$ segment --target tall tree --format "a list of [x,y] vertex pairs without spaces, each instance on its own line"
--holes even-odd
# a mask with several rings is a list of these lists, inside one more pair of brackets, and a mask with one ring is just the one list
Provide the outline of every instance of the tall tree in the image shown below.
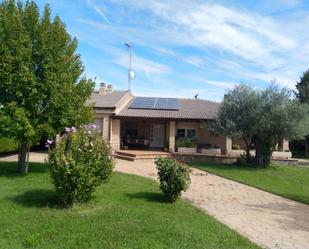
[[214,122],[206,124],[206,128],[210,129],[213,133],[220,134],[224,134],[233,138],[240,139],[244,141],[246,148],[246,159],[248,163],[250,159],[250,150],[253,144],[256,126],[255,125],[258,120],[257,109],[257,95],[255,89],[249,85],[241,84],[226,94],[218,114],[218,119]]
[[[296,95],[300,102],[302,103],[309,104],[309,70],[308,70],[304,72],[298,83],[297,81],[296,88],[297,90]],[[308,159],[309,155],[309,135],[308,133],[305,137],[305,155]],[[308,132],[309,134],[309,129]]]
[[91,107],[86,107],[85,102],[90,96],[95,84],[83,75],[84,69],[79,55],[76,51],[77,47],[77,40],[69,35],[64,24],[57,15],[52,21],[50,7],[46,5],[42,17],[34,1],[27,1],[24,5],[21,1],[7,0],[0,3],[0,133],[14,138],[20,142],[19,161],[19,171],[23,173],[28,172],[28,159],[30,144],[37,141],[44,135],[53,136],[57,133],[63,131],[64,127],[78,125],[92,121],[93,115]]
[[251,87],[244,85],[240,85],[229,91],[224,100],[219,110],[217,120],[208,126],[214,131],[229,136],[242,139],[246,142],[247,148],[247,160],[249,157],[249,151],[251,144],[254,144],[256,151],[255,161],[256,165],[264,167],[269,165],[272,153],[278,143],[283,139],[289,139],[295,137],[300,134],[300,122],[304,119],[306,111],[306,107],[302,106],[297,102],[290,99],[291,93],[288,89],[281,89],[277,86],[273,84],[265,90],[257,90]]

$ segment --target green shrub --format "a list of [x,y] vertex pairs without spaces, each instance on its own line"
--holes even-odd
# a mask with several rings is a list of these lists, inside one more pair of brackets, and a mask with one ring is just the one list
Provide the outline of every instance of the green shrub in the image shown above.
[[95,129],[95,126],[85,126],[78,130],[75,130],[75,128],[67,129],[67,133],[62,137],[60,143],[55,146],[54,148],[49,150],[49,162],[52,179],[56,189],[60,204],[66,207],[73,205],[75,203],[83,202],[89,199],[96,187],[106,181],[111,176],[113,169],[113,163],[110,154],[110,150],[104,142],[103,142],[101,137]]
[[241,166],[250,166],[254,165],[254,161],[255,157],[250,154],[249,158],[246,157],[246,153],[241,154],[239,157],[238,156],[236,163],[234,164]]
[[178,141],[176,143],[177,147],[187,147],[192,148],[196,147],[196,143],[191,139],[187,138],[183,139],[176,140]]
[[14,152],[18,151],[18,142],[17,142],[13,139],[5,137],[0,137],[0,154],[8,153],[10,152]]
[[232,149],[235,150],[240,150],[241,149],[240,146],[241,145],[235,144],[233,146],[232,144]]
[[190,176],[191,169],[187,166],[176,161],[177,160],[166,158],[158,158],[155,162],[156,166],[158,170],[158,174],[160,183],[160,188],[164,195],[167,201],[171,202],[175,202],[178,197],[180,196],[182,191],[186,191],[191,183]]

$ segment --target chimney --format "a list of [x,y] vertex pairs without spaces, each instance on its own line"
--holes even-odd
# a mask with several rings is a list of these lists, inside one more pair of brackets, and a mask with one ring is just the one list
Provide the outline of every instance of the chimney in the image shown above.
[[112,93],[113,91],[113,87],[110,83],[108,86],[107,84],[106,93]]
[[106,84],[103,82],[100,83],[99,94],[101,95],[106,94]]

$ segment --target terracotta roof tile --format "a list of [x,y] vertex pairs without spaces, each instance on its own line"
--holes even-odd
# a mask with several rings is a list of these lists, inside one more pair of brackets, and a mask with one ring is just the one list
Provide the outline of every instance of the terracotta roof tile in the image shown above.
[[220,103],[199,99],[181,99],[183,98],[178,99],[179,106],[179,110],[162,110],[140,109],[132,109],[128,108],[134,99],[134,97],[125,107],[116,114],[116,116],[121,117],[132,117],[155,118],[178,119],[213,119],[216,117],[220,104]]
[[109,93],[103,94],[100,95],[98,91],[94,91],[91,96],[89,100],[87,102],[88,105],[93,104],[97,108],[116,108],[120,101],[124,98],[127,93],[128,95],[128,91],[124,91],[114,90],[114,91]]

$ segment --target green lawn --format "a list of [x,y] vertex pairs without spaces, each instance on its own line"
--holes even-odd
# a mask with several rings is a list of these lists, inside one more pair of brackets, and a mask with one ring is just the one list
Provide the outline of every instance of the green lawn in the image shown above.
[[16,163],[0,163],[0,247],[8,249],[31,248],[62,248],[79,248],[83,249],[98,248],[198,248],[209,249],[225,248],[229,249],[236,248],[259,248],[246,239],[184,201],[180,200],[173,204],[169,204],[162,201],[162,196],[158,189],[158,184],[151,180],[133,175],[117,174],[112,177],[111,181],[98,189],[90,202],[75,206],[71,210],[57,209],[55,202],[55,194],[45,164],[31,164],[29,174],[22,176],[15,173]]
[[18,143],[13,140],[9,138],[4,137],[0,137],[0,154],[9,152],[13,152],[18,150]]
[[244,167],[232,165],[217,164],[205,163],[198,163],[194,164],[191,164],[191,166],[240,182],[244,183],[248,185],[256,187],[269,192],[283,196],[290,199],[309,204],[309,168],[304,168],[289,166],[279,165],[281,166],[271,166],[268,168],[264,169],[252,167]]

